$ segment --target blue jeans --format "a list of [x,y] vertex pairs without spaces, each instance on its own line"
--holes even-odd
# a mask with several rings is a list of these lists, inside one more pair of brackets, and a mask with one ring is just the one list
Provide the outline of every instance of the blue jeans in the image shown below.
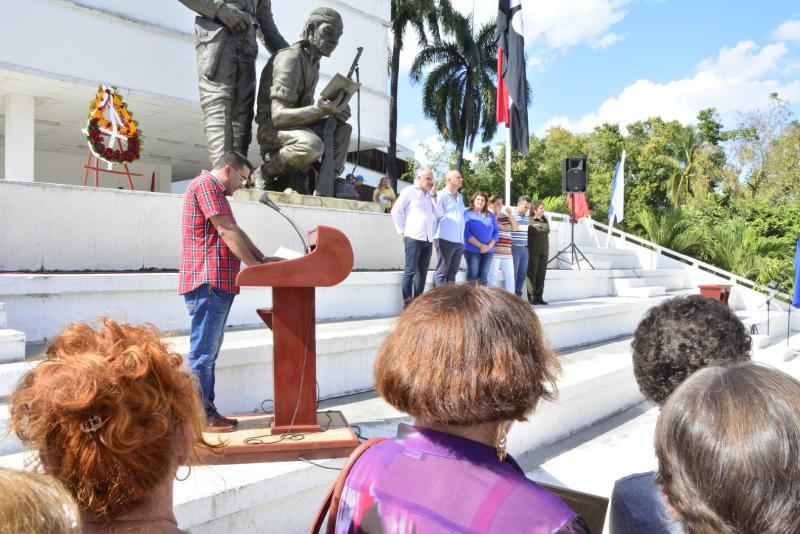
[[512,256],[514,264],[515,282],[515,295],[525,298],[527,293],[525,283],[527,274],[529,255],[528,246],[512,246]]
[[490,269],[492,263],[493,253],[491,252],[483,254],[482,253],[465,251],[464,255],[466,259],[467,267],[467,283],[473,282],[483,286],[488,285],[488,277]]
[[414,298],[422,294],[424,290],[433,248],[431,242],[404,237],[405,253],[405,263],[402,281],[402,295],[405,306]]
[[215,365],[223,340],[225,326],[235,295],[215,288],[206,283],[183,295],[191,320],[190,345],[188,356],[190,370],[197,378],[205,412],[208,419],[218,413],[214,405]]

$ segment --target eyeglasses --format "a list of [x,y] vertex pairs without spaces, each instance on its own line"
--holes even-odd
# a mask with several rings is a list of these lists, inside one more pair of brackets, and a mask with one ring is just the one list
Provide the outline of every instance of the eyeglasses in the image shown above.
[[237,171],[232,167],[230,167],[230,170],[235,173],[242,183],[246,185],[249,181],[250,177],[244,177]]

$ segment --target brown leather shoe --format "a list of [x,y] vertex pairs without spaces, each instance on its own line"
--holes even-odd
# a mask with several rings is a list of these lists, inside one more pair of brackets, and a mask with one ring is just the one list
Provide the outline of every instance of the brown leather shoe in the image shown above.
[[221,419],[222,420],[226,422],[227,424],[232,425],[235,427],[238,426],[239,422],[237,419],[228,418],[224,416],[217,414]]
[[226,418],[222,417],[222,416],[218,414],[211,417],[208,421],[204,431],[211,433],[225,433],[233,431],[235,429],[235,425],[227,422]]

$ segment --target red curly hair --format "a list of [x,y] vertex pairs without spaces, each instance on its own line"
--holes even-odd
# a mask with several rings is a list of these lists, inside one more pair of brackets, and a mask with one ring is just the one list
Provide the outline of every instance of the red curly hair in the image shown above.
[[[151,325],[140,327],[118,323],[103,317],[97,330],[86,324],[71,324],[59,333],[46,350],[45,360],[23,378],[10,398],[11,426],[22,441],[39,452],[46,471],[58,478],[71,492],[83,511],[107,522],[140,504],[158,484],[175,474],[180,443],[177,430],[180,424],[191,430],[195,447],[217,448],[205,440],[202,434],[204,420],[199,397],[191,375],[184,367],[183,358],[160,339],[157,329]],[[87,422],[92,418],[101,425],[93,432]]]

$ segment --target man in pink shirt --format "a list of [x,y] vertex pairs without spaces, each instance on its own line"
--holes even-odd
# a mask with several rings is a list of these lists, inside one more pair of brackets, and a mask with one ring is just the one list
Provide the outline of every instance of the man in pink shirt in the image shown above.
[[397,231],[404,243],[405,249],[405,263],[402,284],[402,295],[405,307],[417,296],[421,295],[424,290],[432,252],[432,246],[436,230],[438,218],[442,216],[440,204],[436,194],[432,170],[424,167],[418,174],[413,186],[407,187],[401,191],[391,213]]

